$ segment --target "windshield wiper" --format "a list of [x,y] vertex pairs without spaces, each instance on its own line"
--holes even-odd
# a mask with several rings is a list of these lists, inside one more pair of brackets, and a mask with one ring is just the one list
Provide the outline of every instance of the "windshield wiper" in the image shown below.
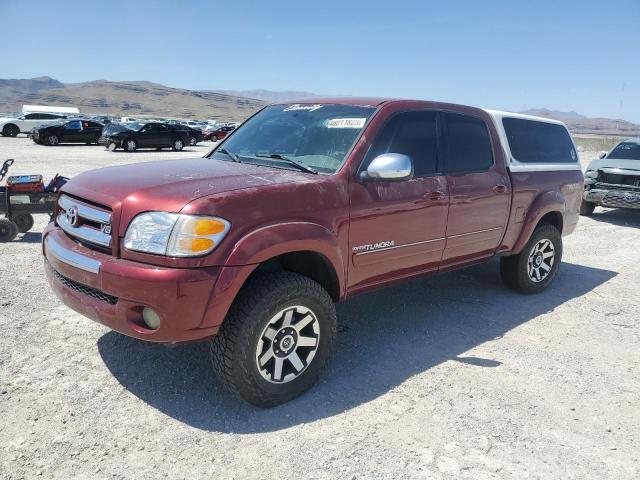
[[318,171],[311,167],[303,163],[293,159],[284,156],[279,154],[256,154],[255,157],[264,158],[269,158],[274,159],[281,160],[299,169],[299,170],[318,175]]
[[230,152],[223,148],[216,150],[216,152],[219,152],[226,155],[231,158],[234,162],[241,163],[242,163],[239,156],[236,154],[232,152]]

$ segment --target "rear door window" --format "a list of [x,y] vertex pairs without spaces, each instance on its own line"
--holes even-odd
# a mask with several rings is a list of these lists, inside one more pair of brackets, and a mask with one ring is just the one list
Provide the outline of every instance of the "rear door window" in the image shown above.
[[467,115],[448,112],[444,114],[447,136],[447,173],[479,172],[489,170],[493,164],[493,155],[490,136],[485,123],[482,119]]
[[438,170],[438,142],[436,116],[436,112],[430,111],[411,111],[395,115],[384,127],[375,139],[374,144],[367,157],[367,163],[377,156],[386,153],[397,153],[407,155],[412,159],[414,166],[414,175],[417,177],[435,174]]
[[513,158],[519,162],[528,163],[575,163],[578,159],[571,139],[567,130],[563,125],[517,118],[503,118],[502,121]]

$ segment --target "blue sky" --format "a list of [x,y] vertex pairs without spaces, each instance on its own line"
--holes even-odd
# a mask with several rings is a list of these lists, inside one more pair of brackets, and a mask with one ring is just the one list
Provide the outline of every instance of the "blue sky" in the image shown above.
[[0,55],[0,78],[26,78],[45,74],[67,83],[98,79],[119,80],[147,80],[171,86],[195,89],[238,89],[301,90],[319,93],[403,97],[441,100],[517,111],[537,107],[576,111],[591,116],[620,117],[640,123],[640,0],[602,1],[529,0],[491,1],[332,1],[240,1],[134,1],[0,0],[0,28],[4,40]]

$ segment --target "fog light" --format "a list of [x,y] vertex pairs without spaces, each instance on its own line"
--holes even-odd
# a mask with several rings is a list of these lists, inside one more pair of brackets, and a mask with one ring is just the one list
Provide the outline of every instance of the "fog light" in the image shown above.
[[148,307],[145,307],[142,313],[144,322],[150,329],[155,330],[159,329],[160,323],[160,318],[158,314],[152,309]]

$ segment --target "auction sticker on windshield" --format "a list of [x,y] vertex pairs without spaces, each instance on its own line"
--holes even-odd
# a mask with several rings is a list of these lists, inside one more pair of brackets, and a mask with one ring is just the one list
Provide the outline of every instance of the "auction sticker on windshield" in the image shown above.
[[341,118],[337,119],[332,119],[328,120],[327,125],[328,128],[350,128],[359,129],[363,127],[366,122],[366,118]]

